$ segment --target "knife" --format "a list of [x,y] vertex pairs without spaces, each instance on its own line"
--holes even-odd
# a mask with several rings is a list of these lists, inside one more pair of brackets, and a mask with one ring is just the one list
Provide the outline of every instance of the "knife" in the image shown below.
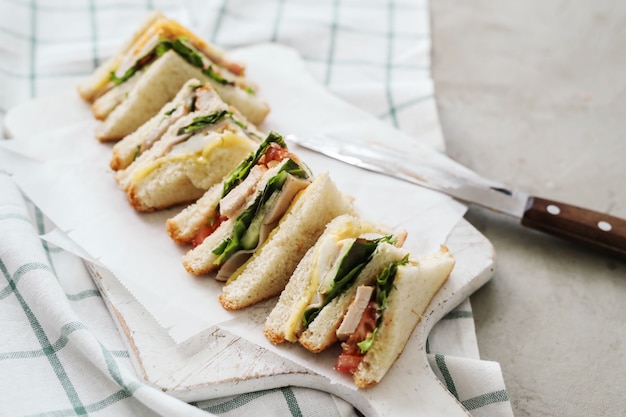
[[402,151],[377,143],[343,136],[339,137],[321,133],[303,136],[286,135],[287,141],[345,163],[439,191],[463,202],[486,208],[518,218],[523,226],[540,231],[581,244],[626,261],[626,220],[606,214],[557,201],[532,195],[520,190],[516,190],[485,178],[438,152],[417,145],[409,150]]

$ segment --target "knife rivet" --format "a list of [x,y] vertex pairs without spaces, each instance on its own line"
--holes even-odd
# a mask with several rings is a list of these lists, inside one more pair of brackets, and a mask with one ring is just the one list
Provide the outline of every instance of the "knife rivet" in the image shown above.
[[560,209],[558,206],[554,205],[550,204],[552,205],[548,205],[546,209],[547,209],[548,213],[553,214],[551,215],[556,215],[560,214]]
[[612,229],[612,225],[609,223],[605,221],[599,221],[597,225],[600,230],[607,232],[611,230]]

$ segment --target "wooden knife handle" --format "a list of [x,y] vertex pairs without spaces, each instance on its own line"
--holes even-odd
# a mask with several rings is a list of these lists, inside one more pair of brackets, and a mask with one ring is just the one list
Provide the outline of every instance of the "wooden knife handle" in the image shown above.
[[542,198],[531,196],[528,200],[526,208],[521,220],[521,224],[527,227],[545,232],[574,242],[581,243],[587,246],[617,257],[626,261],[626,220],[586,209]]

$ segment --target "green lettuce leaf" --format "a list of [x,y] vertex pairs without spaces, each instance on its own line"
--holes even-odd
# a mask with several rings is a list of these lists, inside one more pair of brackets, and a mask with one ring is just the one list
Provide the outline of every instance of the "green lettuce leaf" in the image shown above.
[[371,336],[358,343],[357,344],[357,345],[360,349],[360,354],[365,354],[371,347],[379,330],[379,327],[376,327]]
[[203,116],[199,116],[192,119],[192,123],[186,126],[182,127],[177,131],[177,135],[181,135],[190,133],[194,133],[207,127],[213,125],[217,123],[226,117],[232,114],[230,111],[224,110],[219,111],[215,111],[207,115]]

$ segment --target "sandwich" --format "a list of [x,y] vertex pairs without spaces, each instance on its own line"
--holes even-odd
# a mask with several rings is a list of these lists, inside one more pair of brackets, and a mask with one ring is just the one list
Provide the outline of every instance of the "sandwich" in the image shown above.
[[353,301],[348,309],[336,333],[341,342],[342,351],[337,359],[334,370],[352,375],[355,385],[361,389],[379,383],[404,349],[412,333],[434,296],[449,276],[454,266],[454,259],[447,249],[443,247],[439,252],[416,261],[406,256],[399,262],[390,262],[377,277],[372,285],[359,287]]
[[[335,217],[347,213],[353,213],[352,199],[341,192],[327,173],[321,173],[314,178],[311,184],[297,194],[277,225],[271,232],[263,243],[257,246],[249,259],[232,273],[227,272],[228,278],[219,297],[220,304],[227,310],[238,310],[279,295],[285,287],[302,257],[322,233],[326,224]],[[194,260],[191,255],[187,262]]]
[[269,315],[265,324],[264,333],[272,343],[298,342],[312,352],[321,352],[338,341],[335,333],[348,306],[354,297],[358,286],[364,284],[370,284],[374,278],[388,263],[401,260],[406,254],[401,248],[407,233],[403,231],[396,232],[387,226],[366,221],[353,215],[343,215],[336,218],[327,225],[324,232],[299,263],[277,303]]
[[183,266],[193,275],[214,274],[215,279],[226,282],[219,300],[226,309],[239,309],[279,294],[302,256],[322,232],[326,224],[336,216],[353,211],[352,200],[341,193],[326,172],[314,177],[307,166],[295,155],[288,150],[282,136],[272,131],[256,151],[252,153],[217,186],[212,187],[197,201],[166,222],[166,229],[173,240],[180,244],[194,244],[183,258]]
[[[158,126],[153,130],[153,120],[147,122],[148,127],[138,129],[137,133],[126,138],[115,151],[111,164],[122,166],[131,158],[132,162],[124,168],[116,171],[115,178],[119,185],[127,194],[130,203],[137,211],[154,211],[192,202],[199,198],[212,186],[218,183],[251,152],[258,147],[260,133],[232,108],[222,101],[209,84],[202,84],[192,80],[186,85],[194,88],[193,111],[178,118],[166,127],[165,132],[160,136],[161,131]],[[146,131],[156,132],[155,137],[144,135]],[[170,115],[156,115],[157,118],[168,117],[174,114],[176,110]]]
[[165,104],[155,115],[136,130],[113,145],[110,167],[115,171],[127,168],[131,163],[163,137],[169,127],[182,118],[191,113],[202,110],[218,109],[230,112],[229,117],[243,129],[246,135],[261,142],[265,136],[234,107],[226,105],[210,84],[192,78],[185,83],[173,100]]
[[341,216],[329,224],[321,238],[302,260],[265,323],[264,333],[272,343],[297,342],[312,352],[318,353],[341,341],[342,350],[334,367],[337,371],[352,374],[356,386],[363,388],[379,383],[404,348],[410,336],[432,298],[449,276],[454,264],[453,258],[444,246],[437,254],[416,261],[412,260],[409,253],[400,247],[402,236],[380,235],[384,230],[372,231],[371,225],[349,216]]
[[227,58],[223,51],[203,40],[182,25],[158,12],[152,12],[139,28],[123,46],[118,54],[97,68],[92,75],[78,85],[78,92],[84,100],[91,103],[94,116],[104,122],[97,128],[96,137],[102,141],[116,141],[131,133],[153,116],[164,104],[171,100],[189,78],[196,78],[210,83],[225,101],[238,109],[251,123],[260,124],[269,111],[269,106],[256,95],[256,88],[246,79],[244,66]]

